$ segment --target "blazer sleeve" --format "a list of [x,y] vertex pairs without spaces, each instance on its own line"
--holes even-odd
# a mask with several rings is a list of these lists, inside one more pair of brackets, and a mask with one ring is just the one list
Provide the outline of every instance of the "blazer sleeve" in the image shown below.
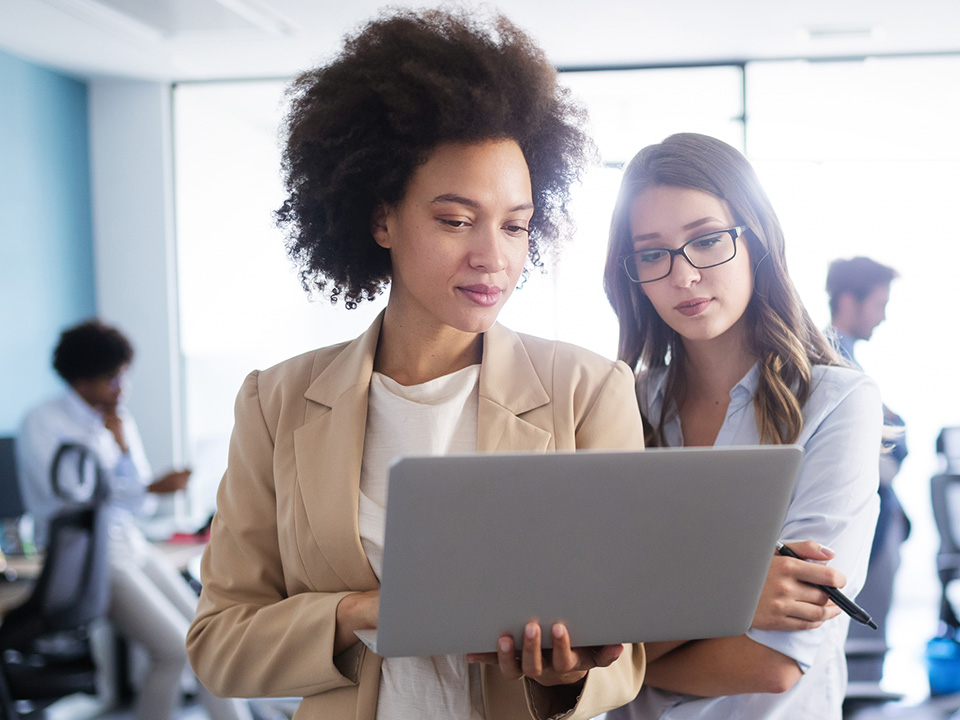
[[237,397],[227,468],[217,494],[217,511],[211,527],[211,540],[202,558],[201,575],[203,588],[196,615],[186,638],[190,662],[199,680],[216,695],[240,697],[305,696],[356,684],[339,671],[333,657],[336,607],[347,592],[287,592],[278,537],[277,507],[273,468],[274,440],[260,402],[257,371],[248,375]]
[[644,446],[642,421],[635,393],[635,378],[629,367],[621,361],[617,361],[611,367],[599,389],[591,399],[576,429],[576,449],[631,450],[642,450]]

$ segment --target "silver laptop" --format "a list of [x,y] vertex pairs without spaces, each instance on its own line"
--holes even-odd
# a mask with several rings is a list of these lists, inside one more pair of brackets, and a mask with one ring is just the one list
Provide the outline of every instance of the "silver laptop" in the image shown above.
[[574,646],[731,636],[745,632],[750,625],[791,498],[803,451],[795,446],[756,447],[660,449],[637,452],[588,451],[552,454],[480,454],[453,456],[410,456],[395,461],[390,470],[378,629],[356,634],[382,656],[419,656],[495,651],[498,638],[508,632],[520,641],[525,623],[537,618],[548,646],[552,623],[565,621]]

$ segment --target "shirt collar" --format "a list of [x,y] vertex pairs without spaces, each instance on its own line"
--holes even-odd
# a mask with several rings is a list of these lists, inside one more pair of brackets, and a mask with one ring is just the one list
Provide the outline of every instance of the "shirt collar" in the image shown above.
[[731,409],[735,403],[744,403],[750,401],[753,397],[759,385],[759,361],[753,365],[739,382],[735,385],[730,394],[731,400]]
[[73,387],[68,386],[66,397],[67,406],[71,412],[75,414],[81,420],[89,424],[103,425],[103,418],[101,414],[87,403],[77,392]]

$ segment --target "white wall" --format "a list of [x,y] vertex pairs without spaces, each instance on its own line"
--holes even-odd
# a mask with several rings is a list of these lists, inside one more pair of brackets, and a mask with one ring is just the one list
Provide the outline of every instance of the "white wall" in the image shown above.
[[128,405],[136,418],[154,471],[162,472],[182,461],[181,394],[178,336],[171,153],[170,88],[167,84],[112,79],[89,82],[90,141],[95,265],[98,313],[105,322],[119,326],[130,338],[136,349]]

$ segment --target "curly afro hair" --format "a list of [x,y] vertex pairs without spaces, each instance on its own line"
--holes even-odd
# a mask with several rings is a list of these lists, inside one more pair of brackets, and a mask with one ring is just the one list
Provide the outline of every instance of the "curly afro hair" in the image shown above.
[[131,343],[119,330],[92,319],[63,331],[53,354],[53,368],[69,385],[79,380],[94,379],[113,374],[132,361],[134,353]]
[[332,303],[342,296],[348,308],[380,294],[392,278],[389,251],[376,244],[371,233],[372,214],[382,204],[399,204],[414,173],[439,143],[511,139],[520,146],[529,168],[535,209],[530,228],[530,264],[541,267],[541,251],[557,246],[569,230],[569,186],[579,178],[593,147],[583,131],[585,113],[558,83],[556,71],[533,40],[501,15],[486,23],[467,17],[466,12],[400,11],[375,19],[346,41],[342,51],[330,63],[299,76],[288,91],[291,103],[285,126],[287,141],[283,156],[283,174],[288,197],[276,214],[278,225],[286,231],[288,253],[298,267],[304,289],[328,295]]

